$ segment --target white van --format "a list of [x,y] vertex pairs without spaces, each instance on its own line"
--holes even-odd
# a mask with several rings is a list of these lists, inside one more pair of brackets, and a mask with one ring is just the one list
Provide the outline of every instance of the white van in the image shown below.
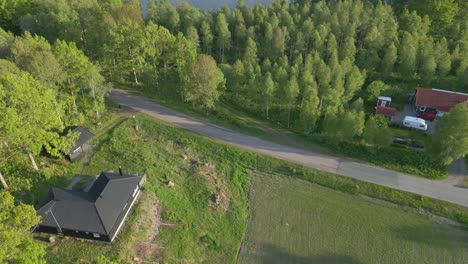
[[405,116],[404,120],[403,121],[403,126],[410,128],[413,128],[419,130],[426,131],[427,129],[427,125],[425,120],[420,118],[409,116]]

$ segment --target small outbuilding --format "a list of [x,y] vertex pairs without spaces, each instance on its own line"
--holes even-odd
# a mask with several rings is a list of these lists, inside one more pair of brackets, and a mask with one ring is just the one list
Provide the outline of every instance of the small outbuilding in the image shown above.
[[392,99],[390,97],[384,96],[379,96],[377,102],[377,106],[375,107],[376,113],[376,115],[380,115],[384,116],[391,122],[396,114],[396,108],[394,108],[390,107]]
[[391,122],[395,116],[396,114],[397,109],[396,108],[386,107],[378,106],[374,109],[376,109],[376,115],[381,115],[385,117]]
[[74,145],[68,150],[63,151],[66,156],[66,158],[72,161],[76,160],[82,157],[86,151],[90,148],[91,144],[90,143],[94,135],[86,129],[80,126],[72,126],[65,128],[65,129],[61,134],[62,136],[69,137],[73,133],[79,133],[78,137],[75,141]]
[[379,96],[378,99],[377,103],[377,107],[390,107],[390,106],[392,99],[389,97],[383,96]]
[[145,175],[131,174],[124,174],[123,174],[120,168],[118,173],[112,172],[102,172],[87,191],[77,190],[70,190],[59,188],[51,188],[45,197],[37,206],[37,214],[41,217],[41,221],[35,229],[38,232],[43,232],[87,239],[105,241],[110,242],[114,240],[125,221],[131,209],[138,197],[143,184],[145,180]]

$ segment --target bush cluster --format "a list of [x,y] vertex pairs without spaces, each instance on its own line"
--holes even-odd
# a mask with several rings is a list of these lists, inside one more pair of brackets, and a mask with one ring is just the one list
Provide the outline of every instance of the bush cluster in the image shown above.
[[320,134],[316,134],[309,136],[310,140],[325,146],[329,149],[338,154],[375,164],[387,168],[400,171],[406,173],[412,174],[434,179],[446,177],[448,173],[448,167],[436,160],[427,153],[410,149],[401,148],[372,146],[368,146],[358,142],[341,141],[337,141]]

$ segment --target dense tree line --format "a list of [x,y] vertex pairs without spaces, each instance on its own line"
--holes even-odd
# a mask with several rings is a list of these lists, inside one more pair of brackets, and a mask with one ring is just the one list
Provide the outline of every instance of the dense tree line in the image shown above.
[[69,147],[70,142],[59,135],[66,126],[81,124],[85,118],[99,118],[100,114],[104,109],[104,97],[110,87],[102,76],[98,67],[92,63],[74,43],[58,40],[52,45],[42,37],[32,35],[28,33],[16,37],[0,29],[0,113],[0,165],[4,164],[9,158],[22,152],[28,153],[33,165],[37,169],[34,158],[44,147],[51,155],[60,156],[59,150]]
[[[150,2],[147,19],[170,29],[172,33],[181,32],[198,46],[198,51],[213,55],[223,66],[228,85],[226,98],[241,108],[259,114],[305,133],[316,131],[326,131],[332,121],[345,122],[343,115],[349,115],[348,109],[361,98],[372,100],[366,96],[374,86],[364,85],[374,78],[408,81],[419,80],[420,85],[430,85],[432,80],[457,79],[455,90],[468,85],[466,20],[462,15],[466,10],[461,3],[448,1],[448,7],[430,9],[413,1],[404,4],[398,1],[388,3],[361,1],[298,1],[292,4],[285,1],[276,1],[268,7],[259,4],[250,9],[241,0],[233,11],[226,7],[216,12],[201,12],[185,3],[173,7],[168,0]],[[355,121],[363,126],[365,120],[358,114]],[[394,13],[391,4],[398,9],[398,16]],[[439,6],[435,0],[427,6]],[[358,128],[356,135],[362,134]],[[434,24],[428,15],[434,18]]]
[[[391,94],[399,91],[381,81],[417,82],[420,86],[430,86],[433,81],[448,80],[455,90],[468,86],[468,59],[467,6],[464,1],[454,0],[447,1],[431,0],[423,5],[418,1],[387,0],[382,2],[369,0],[327,1],[300,0],[292,2],[278,0],[267,6],[259,4],[249,8],[240,0],[233,11],[226,6],[216,11],[202,11],[183,1],[174,7],[169,0],[149,1],[146,16],[142,16],[139,1],[77,0],[46,1],[8,0],[1,7],[0,25],[17,34],[28,32],[42,36],[52,44],[61,40],[74,45],[102,67],[103,73],[113,82],[143,84],[161,96],[168,96],[191,102],[194,106],[213,108],[217,99],[222,98],[242,109],[305,134],[322,132],[338,138],[360,136],[365,126],[364,106],[374,104],[375,97],[383,91]],[[80,107],[72,100],[67,103],[61,101],[62,107],[68,109]],[[211,58],[196,53],[214,57],[219,66],[213,67]],[[338,134],[334,128],[340,127],[349,131]],[[353,129],[348,122],[357,125]],[[72,61],[70,57],[62,61]]]

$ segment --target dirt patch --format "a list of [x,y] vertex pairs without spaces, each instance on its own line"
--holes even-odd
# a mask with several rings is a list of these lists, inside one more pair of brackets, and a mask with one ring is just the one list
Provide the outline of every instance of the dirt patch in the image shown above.
[[155,240],[161,224],[161,218],[160,214],[161,210],[161,206],[158,199],[153,192],[146,191],[141,194],[139,208],[140,214],[133,227],[133,232],[140,234],[134,243],[134,251],[135,255],[134,260],[135,263],[141,263],[148,259],[151,259],[160,254],[161,248]]
[[201,168],[199,173],[203,176],[209,175],[213,172],[215,168],[214,164],[210,161],[206,163],[201,167]]
[[207,181],[210,187],[214,189],[214,191],[209,202],[208,206],[215,209],[221,209],[225,211],[229,208],[230,204],[230,198],[227,192],[225,187],[217,178],[212,175],[208,176],[207,177]]
[[225,211],[229,208],[230,202],[230,200],[227,194],[221,189],[217,189],[215,193],[213,194],[212,198],[209,202],[209,206],[212,208],[217,208],[221,209]]

